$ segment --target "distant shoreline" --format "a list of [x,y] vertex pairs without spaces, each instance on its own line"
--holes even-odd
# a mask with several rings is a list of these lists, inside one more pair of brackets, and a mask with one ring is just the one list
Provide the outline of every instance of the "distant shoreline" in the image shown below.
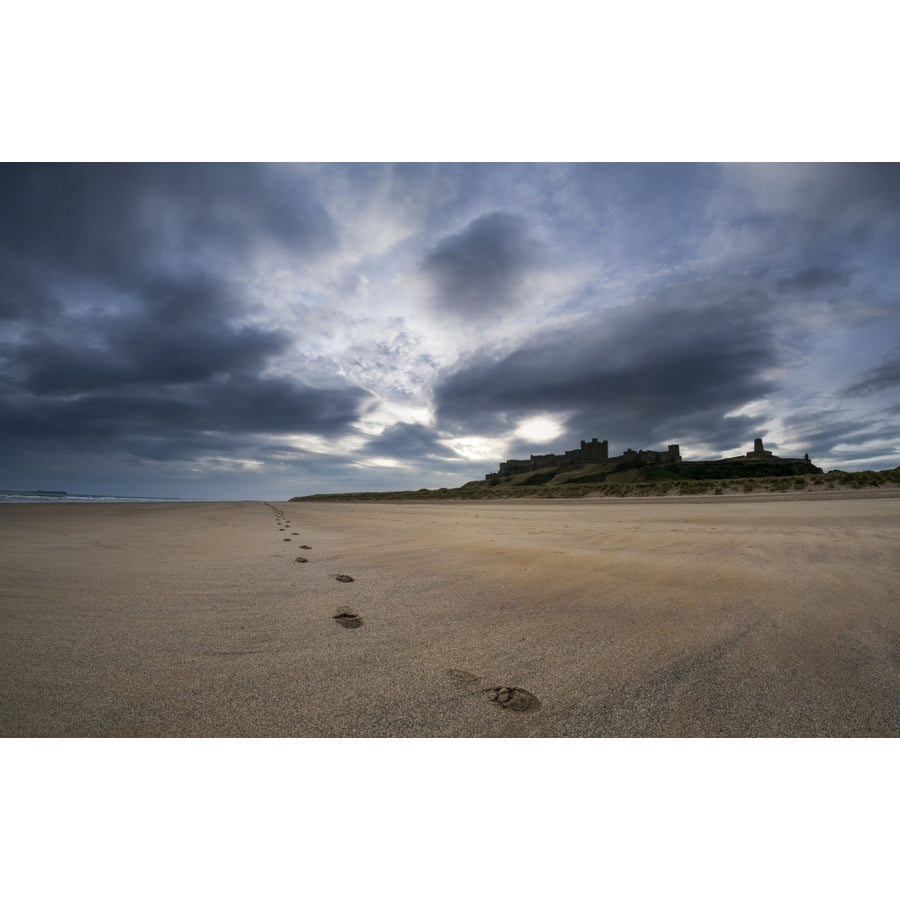
[[13,503],[40,504],[53,503],[71,504],[78,503],[130,503],[171,502],[199,502],[189,498],[176,498],[90,494],[70,493],[62,491],[27,491],[0,489],[0,504]]

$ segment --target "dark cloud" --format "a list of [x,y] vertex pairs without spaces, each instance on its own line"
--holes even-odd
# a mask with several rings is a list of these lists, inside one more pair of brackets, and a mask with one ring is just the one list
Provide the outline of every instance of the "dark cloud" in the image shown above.
[[852,273],[845,270],[839,270],[823,266],[815,266],[800,271],[789,277],[780,280],[776,283],[779,291],[784,292],[799,291],[803,292],[826,288],[846,287],[849,283]]
[[207,386],[194,398],[199,413],[193,422],[203,430],[227,431],[240,430],[249,433],[267,433],[271,434],[309,432],[325,435],[338,435],[358,419],[360,405],[371,396],[361,388],[350,386],[327,388],[309,387],[292,379],[264,377],[249,374],[236,376]]
[[525,275],[539,264],[541,253],[540,245],[530,236],[524,218],[507,213],[497,212],[476,218],[462,231],[441,240],[425,259],[421,269],[430,282],[433,291],[432,299],[440,309],[466,317],[484,317],[510,304],[515,305],[521,300],[517,295]]
[[762,258],[773,262],[779,258],[796,272],[812,269],[870,269],[872,263],[891,265],[895,256],[896,232],[900,222],[900,164],[780,164],[728,165],[721,167],[726,181],[733,187],[735,182],[751,188],[743,200],[727,191],[719,200],[724,223],[752,236]]
[[401,423],[387,427],[382,434],[369,441],[366,446],[366,452],[375,455],[402,458],[417,459],[438,458],[445,459],[453,455],[447,446],[440,442],[434,429],[418,423]]
[[73,326],[65,339],[56,329],[55,336],[34,335],[11,354],[22,376],[22,385],[36,394],[69,394],[93,390],[119,390],[134,385],[194,384],[218,376],[261,369],[269,358],[285,349],[291,338],[278,330],[234,324],[224,317],[194,306],[193,299],[206,293],[208,286],[197,286],[196,292],[184,284],[173,286],[173,295],[183,304],[168,317],[162,311],[169,301],[130,311],[129,315],[91,317],[88,322]]
[[888,221],[896,222],[900,208],[900,163],[866,163],[862,164],[830,164],[806,165],[804,169],[815,175],[815,186],[809,190],[810,202],[808,208],[811,220],[818,226],[840,227],[842,222],[849,226],[855,237],[862,239],[868,236],[871,229]]
[[18,345],[6,348],[10,363],[18,373],[21,385],[36,394],[68,394],[100,389],[120,389],[133,385],[188,384],[202,381],[218,375],[262,368],[268,358],[286,349],[291,337],[276,330],[236,324],[228,319],[233,307],[226,285],[209,279],[159,280],[148,283],[138,303],[91,314],[64,316],[52,326],[29,332]]
[[100,390],[74,397],[43,397],[7,390],[0,404],[0,429],[6,437],[2,453],[8,457],[39,447],[59,447],[132,454],[146,459],[186,459],[197,453],[223,455],[239,447],[265,456],[270,445],[278,442],[265,437],[292,433],[341,434],[358,419],[360,406],[370,395],[356,387],[316,389],[289,380],[242,374],[195,386],[175,385],[152,391],[144,389]]
[[852,396],[865,395],[886,390],[900,386],[900,359],[895,359],[885,364],[871,369],[864,373],[843,391],[845,396]]
[[[777,358],[766,302],[726,296],[716,305],[672,306],[662,294],[643,301],[607,311],[533,338],[505,358],[476,360],[446,378],[435,390],[438,424],[479,433],[491,433],[512,427],[520,417],[547,412],[568,415],[568,439],[593,435],[633,443],[667,437],[705,439],[711,431],[727,444],[746,440],[747,418],[724,418],[725,414],[745,403],[765,396],[771,388],[765,373]],[[697,285],[698,295],[709,288]]]
[[0,165],[0,317],[15,336],[0,351],[0,370],[11,367],[19,371],[21,382],[38,394],[121,388],[129,385],[201,382],[218,374],[257,368],[288,345],[289,338],[275,329],[243,324],[249,307],[238,286],[253,252],[275,248],[297,260],[312,258],[336,245],[335,228],[308,178],[292,170],[275,167],[236,165]]
[[6,165],[0,166],[0,245],[8,260],[17,260],[24,270],[37,266],[66,275],[94,276],[106,283],[125,285],[166,270],[183,271],[212,260],[236,262],[252,248],[268,240],[300,255],[315,254],[336,244],[335,228],[311,181],[298,172],[278,167],[247,165],[142,164],[98,165]]

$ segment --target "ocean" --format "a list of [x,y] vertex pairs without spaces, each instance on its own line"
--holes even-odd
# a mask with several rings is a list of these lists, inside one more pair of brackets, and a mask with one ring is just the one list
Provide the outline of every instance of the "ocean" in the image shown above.
[[54,491],[20,491],[0,489],[0,503],[70,503],[129,502],[133,503],[148,502],[203,502],[188,498],[133,497],[127,496],[82,494]]

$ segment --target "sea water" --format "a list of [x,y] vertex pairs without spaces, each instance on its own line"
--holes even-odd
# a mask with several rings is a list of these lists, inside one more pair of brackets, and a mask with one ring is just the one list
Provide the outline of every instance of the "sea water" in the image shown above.
[[37,491],[19,491],[0,489],[0,503],[57,503],[138,502],[200,502],[187,498],[132,497],[109,495],[74,494],[59,492]]

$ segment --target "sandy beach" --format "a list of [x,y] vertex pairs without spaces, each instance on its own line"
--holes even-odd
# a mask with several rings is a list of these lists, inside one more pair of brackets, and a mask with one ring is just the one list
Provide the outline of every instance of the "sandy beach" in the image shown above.
[[850,495],[824,498],[713,498],[654,502],[598,500],[477,503],[337,503],[241,502],[0,505],[0,736],[292,736],[298,737],[703,736],[899,736],[900,723],[900,498]]

